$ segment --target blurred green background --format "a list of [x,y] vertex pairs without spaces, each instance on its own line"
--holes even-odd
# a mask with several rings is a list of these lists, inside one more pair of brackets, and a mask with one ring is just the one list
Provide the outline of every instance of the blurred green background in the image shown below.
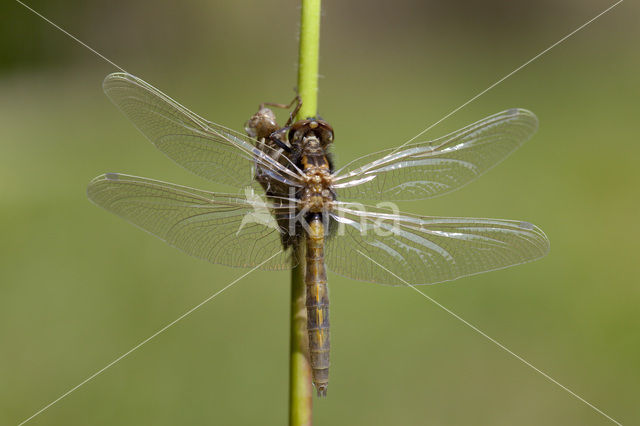
[[[101,80],[114,68],[17,4],[8,0],[0,6],[0,297],[0,424],[17,424],[216,291],[244,272],[195,260],[91,204],[85,197],[86,184],[99,173],[117,171],[209,189],[222,189],[189,174],[154,149],[101,93]],[[549,235],[552,249],[545,259],[529,264],[430,287],[424,291],[625,425],[640,423],[640,293],[639,106],[638,5],[627,1],[429,132],[433,138],[508,107],[527,107],[539,116],[541,127],[536,137],[493,171],[463,189],[445,197],[402,205],[403,210],[420,214],[511,218],[535,222]],[[400,144],[612,4],[604,1],[410,1],[385,2],[324,0],[321,52],[320,113],[336,130],[335,152],[338,165],[365,153]],[[328,399],[314,401],[316,425],[605,425],[611,422],[411,290],[356,282],[331,274],[332,368]],[[285,424],[287,419],[289,274],[256,272],[31,421],[33,425],[124,425]],[[140,0],[47,2],[40,0],[28,3],[133,74],[138,75],[203,116],[239,130],[261,101],[288,102],[295,86],[299,3],[295,1],[157,1],[152,6]]]

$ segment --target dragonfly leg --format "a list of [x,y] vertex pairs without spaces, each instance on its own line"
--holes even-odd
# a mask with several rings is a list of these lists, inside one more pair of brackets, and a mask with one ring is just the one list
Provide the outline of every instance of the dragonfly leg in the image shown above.
[[275,103],[267,102],[260,104],[259,108],[261,109],[267,106],[286,109],[290,109],[295,105],[294,109],[290,113],[289,118],[284,127],[288,127],[292,124],[293,120],[300,109],[302,105],[302,101],[300,96],[296,92],[296,96],[293,99],[289,104]]

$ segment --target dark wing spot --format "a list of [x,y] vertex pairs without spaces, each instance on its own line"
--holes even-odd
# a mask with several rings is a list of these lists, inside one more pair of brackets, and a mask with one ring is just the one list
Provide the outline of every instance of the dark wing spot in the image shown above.
[[119,174],[117,173],[106,173],[105,176],[107,180],[112,180],[116,181],[119,180]]

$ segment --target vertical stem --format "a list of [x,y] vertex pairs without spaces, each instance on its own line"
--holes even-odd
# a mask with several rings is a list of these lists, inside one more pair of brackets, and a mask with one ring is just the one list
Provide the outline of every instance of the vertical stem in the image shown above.
[[319,52],[320,18],[321,14],[320,9],[321,0],[301,0],[301,18],[299,48],[298,79],[298,88],[299,94],[302,100],[302,106],[298,114],[298,119],[317,116],[317,105]]
[[[290,426],[312,426],[312,394],[311,371],[308,353],[308,337],[306,327],[305,287],[304,278],[305,271],[302,244],[295,247],[296,252],[294,258],[299,260],[292,270],[291,285],[290,368],[289,422]],[[303,103],[297,115],[297,119],[317,116],[318,66],[319,58],[320,8],[321,0],[301,0],[301,13],[298,72],[298,91]]]
[[302,258],[298,265],[292,269],[290,341],[290,387],[289,410],[289,426],[312,426],[312,377],[308,354],[308,338],[306,326],[305,286],[304,279],[304,262]]

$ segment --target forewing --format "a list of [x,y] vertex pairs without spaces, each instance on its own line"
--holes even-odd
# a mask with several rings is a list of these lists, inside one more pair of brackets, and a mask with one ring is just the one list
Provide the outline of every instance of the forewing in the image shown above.
[[532,112],[522,109],[511,109],[490,116],[473,124],[434,141],[413,143],[400,148],[389,149],[362,157],[348,164],[337,172],[334,186],[337,190],[339,199],[412,200],[434,197],[454,190],[470,182],[500,162],[531,137],[535,133],[538,123],[536,116]]
[[[425,217],[393,214],[386,211],[369,209],[365,212],[344,203],[336,203],[333,217],[336,222],[333,234],[327,242],[326,261],[328,268],[337,273],[353,279],[395,285],[412,285],[436,283],[528,262],[544,256],[549,251],[549,240],[539,228],[528,222],[498,219]],[[370,261],[368,256],[380,265]]]
[[240,133],[203,119],[144,81],[128,73],[114,73],[107,76],[102,84],[106,94],[111,100],[157,148],[177,163],[194,173],[212,181],[241,187],[252,184],[254,175],[253,166],[258,165],[264,170],[268,170],[284,183],[298,187],[299,174],[289,170],[271,157],[268,146],[261,150],[256,148],[252,139]]
[[93,178],[88,187],[88,197],[95,203],[191,255],[218,264],[240,267],[252,267],[260,264],[280,251],[281,253],[261,267],[265,269],[287,269],[291,267],[290,250],[283,251],[281,241],[281,231],[274,219],[268,205],[249,196],[244,199],[234,195],[208,192],[144,178],[112,173]]

